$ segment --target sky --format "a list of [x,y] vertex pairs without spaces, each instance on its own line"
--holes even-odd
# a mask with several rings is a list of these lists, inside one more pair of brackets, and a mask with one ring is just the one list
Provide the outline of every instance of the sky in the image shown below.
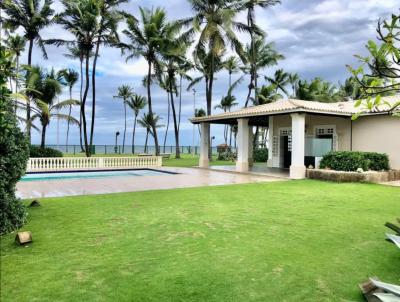
[[[379,18],[390,18],[392,13],[399,13],[399,0],[282,0],[282,4],[266,9],[256,9],[256,20],[260,27],[267,32],[266,42],[274,42],[278,52],[286,57],[277,65],[261,71],[261,75],[271,75],[277,68],[282,68],[287,72],[298,73],[302,79],[312,79],[318,77],[337,83],[350,76],[345,65],[359,66],[355,54],[366,54],[365,45],[368,40],[376,38],[376,26]],[[123,132],[124,118],[123,104],[120,99],[113,98],[117,93],[118,86],[125,84],[131,85],[137,94],[147,95],[141,81],[146,72],[146,63],[142,58],[126,62],[118,49],[102,48],[99,53],[96,95],[97,99],[94,143],[99,144],[114,144],[116,131]],[[190,5],[186,0],[144,0],[136,1],[130,0],[128,4],[123,5],[123,9],[138,16],[138,7],[164,7],[170,19],[177,19],[193,15]],[[64,57],[66,51],[63,47],[47,46],[49,59],[44,61],[38,48],[34,49],[33,62],[49,68],[53,67],[57,70],[64,68],[73,68],[79,71],[79,62]],[[184,83],[182,97],[181,145],[192,145],[193,139],[197,145],[199,138],[193,136],[193,126],[188,120],[193,114],[193,103],[194,99],[192,91],[185,91],[188,83]],[[165,92],[154,85],[152,96],[154,104],[154,111],[162,117],[161,123],[167,125],[167,98]],[[47,144],[65,144],[66,124],[52,120],[47,133]],[[221,72],[216,75],[217,79],[213,96],[213,106],[218,104],[227,90],[228,76],[226,72]],[[56,25],[42,31],[43,38],[70,38],[69,34]],[[245,77],[244,81],[234,92],[239,103],[237,110],[243,106],[249,80]],[[204,84],[196,85],[196,108],[205,108],[206,104]],[[76,126],[72,126],[69,142],[73,144],[79,144],[79,132]],[[216,137],[215,144],[222,143],[222,126],[213,126],[211,131]],[[131,142],[133,119],[133,114],[130,110],[128,117],[127,144]],[[137,144],[144,145],[145,131],[139,127],[136,140]],[[172,119],[167,139],[167,145],[174,145]],[[79,99],[79,84],[73,88],[73,97]],[[33,133],[33,143],[40,143],[40,133]],[[62,10],[62,5],[55,0],[54,9],[58,12]],[[159,130],[159,141],[163,142],[165,127]],[[244,34],[240,34],[240,40],[247,43],[248,37]],[[245,21],[245,14],[238,15],[236,20]],[[68,98],[67,91],[58,98],[63,100]],[[27,61],[26,52],[20,62]],[[72,114],[79,116],[76,109]],[[261,76],[260,83],[266,83]],[[238,73],[233,79],[240,78]],[[120,30],[125,27],[122,23]],[[121,34],[122,40],[126,39]],[[92,105],[88,102],[88,108]]]

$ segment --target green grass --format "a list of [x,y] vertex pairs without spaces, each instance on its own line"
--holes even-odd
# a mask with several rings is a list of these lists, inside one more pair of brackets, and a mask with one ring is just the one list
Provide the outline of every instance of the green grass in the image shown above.
[[[199,159],[199,155],[185,154],[181,154],[181,159],[175,159],[173,154],[170,159],[163,159],[163,166],[176,167],[189,167],[198,166]],[[213,155],[213,161],[209,165],[234,165],[235,163],[231,161],[221,161],[217,160],[217,155]],[[95,154],[94,157],[128,157],[133,156],[132,154]],[[82,152],[77,154],[64,154],[65,157],[83,157],[85,156]],[[138,155],[133,155],[136,156]]]
[[363,301],[357,285],[370,276],[377,276],[385,281],[400,283],[400,254],[394,245],[385,242],[384,233],[388,230],[382,225],[400,214],[400,188],[363,184],[338,184],[306,180],[295,181],[117,194],[41,199],[42,207],[29,209],[29,223],[22,229],[32,231],[34,242],[25,248],[14,245],[14,233],[1,237],[1,301],[268,301]]

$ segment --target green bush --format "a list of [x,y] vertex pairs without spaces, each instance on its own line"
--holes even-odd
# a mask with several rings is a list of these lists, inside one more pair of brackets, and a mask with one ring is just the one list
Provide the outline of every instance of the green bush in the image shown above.
[[370,170],[378,171],[385,170],[389,170],[389,160],[387,155],[385,154],[370,152],[341,151],[334,151],[325,155],[321,161],[320,168],[329,168],[333,170],[342,171],[357,171],[357,169],[361,168],[365,171]]
[[223,161],[235,161],[236,159],[236,155],[237,157],[236,153],[233,152],[229,150],[228,151],[220,153],[218,153],[218,158],[216,159]]
[[268,149],[266,148],[262,148],[264,149],[258,149],[254,150],[253,154],[253,158],[255,162],[267,162],[268,158]]
[[5,234],[21,227],[25,223],[26,217],[26,210],[20,199],[15,196],[16,184],[24,174],[29,156],[29,146],[26,138],[18,126],[13,104],[9,97],[10,92],[6,86],[7,76],[7,66],[8,58],[7,53],[2,47],[0,50],[0,63],[4,68],[0,74],[0,234]]
[[63,153],[58,150],[57,150],[50,148],[41,148],[38,146],[31,145],[30,148],[30,157],[34,158],[49,157],[63,157]]

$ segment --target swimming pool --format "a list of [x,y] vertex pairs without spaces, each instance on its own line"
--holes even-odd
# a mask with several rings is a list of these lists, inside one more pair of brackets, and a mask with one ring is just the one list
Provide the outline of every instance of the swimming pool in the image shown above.
[[78,171],[58,172],[54,172],[42,173],[44,172],[36,173],[29,173],[22,177],[21,181],[37,181],[60,180],[66,179],[97,178],[115,177],[130,176],[128,177],[137,176],[156,176],[174,174],[176,173],[162,171],[158,170],[148,169],[136,169],[134,170],[128,170],[98,171]]

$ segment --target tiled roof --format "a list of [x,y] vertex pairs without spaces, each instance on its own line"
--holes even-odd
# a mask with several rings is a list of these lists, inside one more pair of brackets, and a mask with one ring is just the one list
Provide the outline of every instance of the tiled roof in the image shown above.
[[[340,102],[334,103],[326,103],[311,101],[307,101],[295,99],[290,99],[286,100],[279,100],[268,104],[244,108],[241,110],[190,119],[194,123],[220,120],[241,118],[257,116],[280,114],[284,113],[303,112],[316,113],[346,116],[351,116],[361,110],[355,107],[355,101]],[[382,98],[390,103],[394,103],[395,101],[399,101],[400,97],[396,96]],[[384,110],[386,106],[384,105],[380,108]]]

